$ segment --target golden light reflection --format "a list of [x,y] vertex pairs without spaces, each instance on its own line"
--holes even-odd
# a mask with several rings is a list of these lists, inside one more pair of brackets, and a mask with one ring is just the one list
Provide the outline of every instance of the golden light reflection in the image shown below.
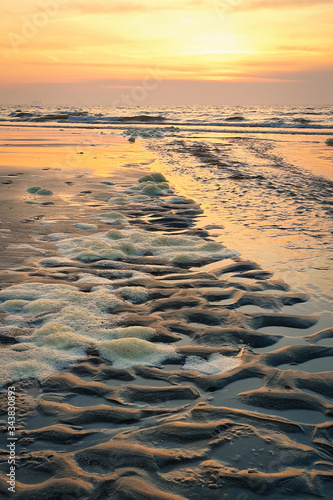
[[295,79],[298,72],[314,72],[332,69],[333,41],[333,3],[323,0],[291,0],[287,2],[248,0],[233,2],[226,0],[182,0],[165,2],[148,0],[134,1],[121,1],[100,0],[93,3],[87,0],[47,0],[40,2],[33,0],[13,0],[0,20],[2,36],[0,44],[1,71],[0,86],[83,82],[116,79],[134,80],[143,76],[149,68],[158,65],[161,78],[169,80],[218,80],[243,81]]

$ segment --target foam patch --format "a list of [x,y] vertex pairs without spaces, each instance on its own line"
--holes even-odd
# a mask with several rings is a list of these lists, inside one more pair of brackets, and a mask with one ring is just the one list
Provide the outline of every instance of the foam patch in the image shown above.
[[66,303],[65,301],[57,300],[42,299],[38,299],[27,303],[21,310],[22,313],[26,315],[32,315],[36,316],[53,312],[60,310]]
[[40,221],[40,224],[43,225],[53,225],[57,223],[54,221],[49,221],[43,220],[45,221]]
[[95,217],[104,222],[111,225],[123,225],[128,223],[128,221],[127,217],[122,214],[121,213],[112,211],[113,212],[106,212],[95,216]]
[[58,351],[56,355],[57,357],[59,351],[72,351],[72,355],[76,354],[82,357],[85,357],[85,350],[88,346],[93,345],[93,341],[90,339],[81,335],[74,333],[72,329],[57,323],[48,323],[36,331],[31,340],[36,345],[40,347],[44,347],[56,349]]
[[167,180],[162,173],[155,172],[144,176],[143,176],[138,179],[138,182],[141,183],[150,181],[155,182],[167,182]]
[[35,186],[28,188],[26,191],[29,193],[40,195],[52,195],[53,193],[52,191],[44,188],[42,188],[39,186]]
[[83,262],[93,262],[101,259],[114,260],[119,260],[125,257],[126,253],[122,251],[120,247],[115,243],[110,242],[110,239],[105,237],[104,233],[102,238],[100,234],[96,234],[88,237],[65,238],[61,239],[58,244],[59,248],[63,253],[71,258],[77,259]]
[[31,322],[31,315],[39,316],[44,315],[39,320],[39,326],[55,323],[68,327],[75,332],[97,338],[104,339],[110,326],[109,314],[116,310],[124,302],[109,289],[101,286],[91,293],[84,293],[69,285],[52,285],[36,283],[28,283],[10,287],[0,292],[0,300],[5,301],[1,305],[2,310],[12,314],[4,319],[4,323],[12,322],[15,317],[22,324]]
[[226,356],[219,354],[213,354],[206,360],[196,356],[191,356],[186,359],[186,361],[182,367],[182,369],[187,370],[196,371],[205,375],[213,375],[232,370],[241,364],[241,360],[238,358],[234,358]]
[[181,254],[178,254],[176,255],[171,259],[174,264],[190,264],[194,262],[194,256],[190,254],[186,254],[185,253]]
[[111,203],[121,205],[131,204],[147,202],[147,201],[151,201],[151,197],[146,195],[136,195],[132,196],[121,196],[110,198],[108,201]]
[[118,240],[123,239],[126,237],[121,233],[122,232],[116,229],[112,229],[114,230],[111,230],[106,233],[106,237],[112,240]]
[[23,307],[29,303],[30,302],[26,300],[15,299],[11,300],[8,300],[4,303],[0,305],[0,310],[1,312],[12,313],[18,313],[22,311]]
[[173,193],[173,191],[166,182],[158,183],[151,181],[146,182],[142,182],[136,185],[134,185],[124,191],[128,193],[137,192],[141,192],[149,197],[157,196],[161,196]]
[[149,295],[149,291],[145,288],[141,287],[134,287],[126,286],[128,287],[123,287],[118,289],[117,292],[124,300],[128,300],[134,304],[138,304],[143,303],[147,301]]
[[102,357],[111,361],[116,368],[127,368],[142,364],[149,366],[154,366],[159,364],[168,359],[173,359],[179,357],[174,347],[171,347],[158,344],[154,344],[145,340],[134,338],[129,338],[125,339],[119,339],[101,343],[99,347],[99,352]]
[[44,347],[38,347],[31,344],[23,343],[4,348],[0,346],[0,352],[7,363],[0,365],[0,384],[2,385],[24,379],[34,378],[40,380],[44,380],[53,374],[55,370],[59,370],[76,362],[79,356],[67,352],[59,351],[55,357],[55,350]]
[[188,204],[189,202],[189,200],[183,197],[179,196],[177,196],[170,198],[168,201],[173,204]]
[[117,328],[113,329],[110,333],[113,339],[134,338],[144,340],[150,340],[156,335],[155,329],[149,327],[137,326],[129,326],[131,327]]
[[218,260],[233,256],[234,252],[227,249],[220,243],[206,241],[199,237],[193,236],[175,236],[169,235],[161,236],[157,236],[142,230],[138,230],[128,227],[124,229],[114,230],[104,233],[97,233],[84,237],[69,238],[65,235],[51,235],[51,238],[57,241],[57,245],[59,249],[63,254],[72,259],[76,259],[86,262],[91,262],[99,260],[120,260],[128,256],[140,256],[149,253],[154,256],[166,258],[175,263],[191,263],[198,259],[211,258]]
[[97,230],[98,228],[99,227],[93,224],[76,223],[75,225],[74,223],[74,227],[84,230]]
[[[148,293],[143,287],[133,287],[127,286],[114,291],[103,285],[106,280],[102,278],[103,284],[99,284],[89,293],[85,293],[70,285],[55,284],[29,283],[12,286],[0,291],[0,311],[6,314],[3,319],[3,324],[19,327],[31,331],[31,335],[18,338],[23,343],[7,348],[0,348],[6,358],[6,367],[0,370],[0,384],[30,378],[44,379],[53,373],[55,369],[64,367],[85,357],[87,348],[92,347],[99,350],[103,356],[121,367],[139,364],[155,365],[170,357],[177,356],[175,348],[151,343],[156,333],[153,328],[141,326],[117,327],[112,323],[110,314],[114,313],[118,307],[124,305],[124,300],[139,304],[147,299]],[[82,274],[80,279],[84,281],[90,280],[97,282],[99,278],[89,274]]]
[[79,283],[83,283],[101,285],[99,284],[106,285],[110,285],[110,280],[107,278],[100,277],[89,273],[81,273],[77,276],[79,276],[79,279],[75,282]]
[[138,136],[144,139],[148,139],[155,138],[153,139],[168,137],[172,137],[176,135],[175,133],[180,131],[180,128],[173,126],[163,127],[163,129],[158,128],[154,128],[142,129],[142,130],[134,128],[129,128],[123,132],[123,136],[130,136],[128,140],[131,142],[135,142],[135,140]]

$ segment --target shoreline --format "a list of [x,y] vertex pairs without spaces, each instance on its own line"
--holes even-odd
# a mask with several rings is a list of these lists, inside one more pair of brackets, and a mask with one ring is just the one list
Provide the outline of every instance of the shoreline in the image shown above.
[[324,128],[320,129],[293,128],[277,129],[273,127],[247,127],[239,128],[230,126],[223,128],[217,125],[207,126],[200,126],[200,124],[195,124],[189,125],[176,122],[172,123],[135,123],[131,122],[127,123],[97,124],[74,123],[69,124],[65,122],[51,124],[43,123],[42,127],[40,123],[25,125],[21,122],[17,122],[13,123],[0,121],[0,127],[13,129],[22,128],[27,130],[31,129],[42,128],[46,130],[57,130],[62,129],[68,131],[78,129],[78,130],[121,131],[126,131],[129,129],[137,130],[146,129],[171,129],[181,127],[181,132],[196,132],[217,134],[215,135],[228,137],[230,135],[240,134],[243,135],[248,134],[268,136],[269,135],[280,137],[287,136],[289,140],[291,137],[296,135],[314,137],[323,137],[323,146],[327,137],[333,136],[333,130]]
[[[282,497],[287,479],[290,498],[304,499],[320,492],[329,499],[332,479],[331,462],[325,451],[331,447],[329,421],[333,411],[330,371],[321,371],[321,362],[333,358],[333,348],[316,344],[333,336],[333,329],[317,332],[317,317],[294,314],[294,308],[308,300],[308,295],[291,291],[286,283],[254,262],[233,255],[210,237],[209,229],[199,225],[203,210],[193,201],[174,192],[163,178],[150,173],[151,155],[122,139],[118,150],[104,153],[106,163],[121,160],[123,165],[98,177],[79,172],[36,169],[14,176],[5,176],[14,182],[1,186],[18,209],[9,207],[11,221],[31,220],[11,228],[15,239],[2,238],[4,245],[20,245],[9,249],[16,257],[3,265],[1,291],[2,349],[10,353],[16,369],[30,356],[29,371],[52,367],[46,379],[15,382],[18,398],[19,465],[16,480],[18,500],[34,499],[38,495],[50,499],[65,492],[74,498],[103,499],[110,494],[114,500],[137,498],[178,500],[236,498]],[[286,329],[300,332],[303,344],[274,348]],[[0,492],[9,499],[5,484],[6,462],[1,460]],[[36,185],[55,193],[42,196],[24,191]],[[56,372],[49,354],[52,349],[59,361],[64,367]],[[316,365],[316,372],[301,370],[307,362]],[[16,347],[30,344],[22,357]],[[280,330],[276,335],[264,331],[272,327]],[[35,367],[40,352],[44,365]],[[60,326],[55,330],[49,326],[56,322]],[[243,311],[249,305],[256,309]],[[81,352],[73,352],[79,344]],[[289,308],[290,314],[280,311]]]

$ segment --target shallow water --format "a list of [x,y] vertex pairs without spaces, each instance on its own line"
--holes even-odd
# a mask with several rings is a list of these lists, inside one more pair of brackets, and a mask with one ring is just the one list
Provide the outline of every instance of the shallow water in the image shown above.
[[[295,290],[301,290],[311,294],[312,311],[331,313],[333,308],[332,297],[332,247],[332,235],[333,231],[331,206],[333,190],[333,151],[322,143],[316,144],[301,138],[285,141],[273,135],[262,139],[259,134],[240,138],[221,136],[212,140],[203,135],[195,140],[190,137],[182,139],[149,142],[149,146],[163,158],[165,174],[172,177],[172,182],[181,193],[191,197],[200,203],[206,213],[200,220],[200,228],[213,224],[222,225],[223,229],[213,229],[208,231],[229,248],[236,249],[244,257],[256,261],[282,278]],[[324,149],[324,158],[320,158]]]

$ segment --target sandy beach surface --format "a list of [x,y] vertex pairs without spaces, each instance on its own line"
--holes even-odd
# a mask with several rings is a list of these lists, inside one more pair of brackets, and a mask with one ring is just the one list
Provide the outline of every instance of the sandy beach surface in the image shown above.
[[[175,189],[176,183],[164,173],[169,169],[139,142],[94,131],[36,129],[4,128],[0,149],[1,222],[0,227],[1,256],[0,279],[1,402],[0,497],[21,500],[163,500],[228,500],[332,498],[333,388],[333,325],[322,324],[320,316],[305,308],[310,294],[291,288],[282,278],[261,267],[261,261],[248,260],[214,239],[214,232],[224,233],[219,221],[207,217],[200,205]],[[16,402],[15,447],[15,494],[8,490],[9,458],[7,425],[8,387],[14,388]]]

